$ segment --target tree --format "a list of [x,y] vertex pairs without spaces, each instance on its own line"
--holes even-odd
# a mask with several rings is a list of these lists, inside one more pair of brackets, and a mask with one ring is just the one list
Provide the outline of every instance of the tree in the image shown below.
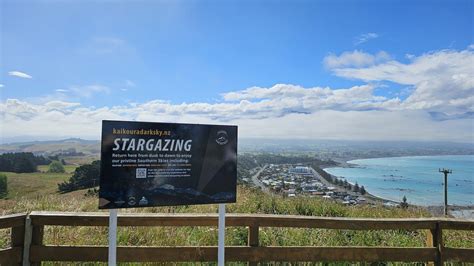
[[403,196],[402,202],[400,204],[401,207],[404,208],[408,208],[408,205],[406,196]]
[[361,186],[360,191],[361,194],[364,195],[366,194],[366,191],[364,186]]
[[354,193],[355,192],[359,192],[360,190],[360,188],[357,182],[356,182],[353,188]]
[[63,164],[60,164],[62,163],[58,161],[54,161],[50,163],[49,166],[48,172],[51,173],[64,173],[65,171]]
[[44,164],[49,164],[51,161],[41,156],[36,156],[32,153],[23,152],[19,153],[6,153],[0,155],[0,171],[21,173],[36,172],[37,168],[37,165]]
[[346,180],[345,179],[343,184],[344,188],[349,189],[347,190],[352,190],[352,185]]
[[15,162],[13,169],[13,172],[20,173],[27,173],[36,172],[37,170],[37,165],[32,161],[25,157],[19,157]]
[[58,188],[60,192],[69,192],[75,190],[89,188],[94,187],[99,184],[100,166],[100,161],[95,161],[90,164],[83,165],[77,168],[74,173],[69,180],[62,183],[58,184]]
[[7,180],[7,176],[4,174],[0,174],[0,198],[2,198],[6,197],[8,193]]

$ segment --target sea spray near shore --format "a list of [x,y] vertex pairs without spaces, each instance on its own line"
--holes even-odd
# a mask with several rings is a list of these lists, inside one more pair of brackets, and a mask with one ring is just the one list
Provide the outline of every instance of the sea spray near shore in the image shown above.
[[448,205],[474,206],[474,155],[448,155],[446,156],[418,156],[363,159],[348,161],[355,167],[342,167],[326,168],[324,170],[333,175],[346,178],[348,182],[361,184],[372,194],[387,199],[397,201],[401,201],[404,195],[408,198],[408,203],[425,206],[442,205],[444,200],[444,189],[443,185],[444,179],[442,173],[437,172],[439,168],[448,168],[453,170],[453,173],[448,176]]

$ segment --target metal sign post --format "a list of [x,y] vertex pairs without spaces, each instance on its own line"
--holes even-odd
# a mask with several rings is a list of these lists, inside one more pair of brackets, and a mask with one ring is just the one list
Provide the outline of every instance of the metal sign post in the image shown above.
[[225,204],[219,204],[219,209],[218,230],[218,266],[224,266],[225,262]]
[[109,222],[108,241],[109,245],[108,250],[108,265],[111,266],[116,266],[117,243],[117,209],[110,209],[109,214]]

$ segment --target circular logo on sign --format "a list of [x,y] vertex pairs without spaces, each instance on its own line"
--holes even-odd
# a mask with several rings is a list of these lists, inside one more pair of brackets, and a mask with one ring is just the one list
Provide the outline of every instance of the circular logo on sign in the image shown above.
[[224,145],[228,143],[228,136],[226,131],[222,130],[221,130],[217,132],[216,141],[216,143],[220,145]]
[[128,198],[128,205],[132,206],[136,205],[136,201],[135,197],[132,196]]

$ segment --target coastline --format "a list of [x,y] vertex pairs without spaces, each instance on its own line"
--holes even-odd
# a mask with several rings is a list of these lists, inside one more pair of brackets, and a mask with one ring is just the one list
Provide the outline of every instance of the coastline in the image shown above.
[[[374,203],[382,203],[390,202],[395,204],[399,204],[400,202],[388,199],[383,198],[370,193],[370,192],[366,190],[366,193],[362,196],[366,198],[371,200]],[[344,187],[333,183],[330,184],[342,191],[344,191],[350,194],[358,194],[355,192],[351,191]],[[342,178],[331,174],[324,169],[326,168],[319,168],[327,174],[333,179],[337,178],[340,179],[347,180],[344,178]],[[356,185],[354,183],[348,182],[352,185]],[[345,168],[349,168],[351,167],[347,167]],[[413,206],[417,206],[419,205],[415,205]]]
[[[449,216],[459,218],[466,218],[470,219],[474,218],[474,205],[449,205],[448,203]],[[431,155],[416,155],[414,156],[401,156],[381,157],[365,158],[351,159],[344,162],[337,162],[340,164],[336,167],[347,168],[355,168],[360,165],[352,163],[350,161],[372,159],[389,158],[412,157],[427,157]],[[424,205],[409,203],[409,205],[425,209],[429,211],[432,215],[436,216],[440,216],[444,215],[444,205]],[[399,205],[401,202],[388,199],[372,194],[367,189],[364,197],[369,198],[375,202],[382,203],[390,202]],[[345,180],[352,185],[355,185],[350,182],[344,177],[336,176],[325,170],[330,167],[319,168],[328,175],[334,180],[335,178]],[[349,191],[345,188],[337,185],[332,182],[333,186]],[[454,155],[438,155],[441,156],[457,156],[456,154]],[[365,184],[358,184],[362,186]]]

